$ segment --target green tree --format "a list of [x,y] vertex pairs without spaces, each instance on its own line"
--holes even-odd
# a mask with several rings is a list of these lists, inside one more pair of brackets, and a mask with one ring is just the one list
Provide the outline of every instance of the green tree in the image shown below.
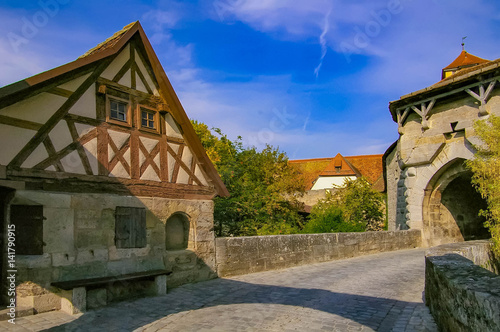
[[298,233],[302,227],[302,218],[299,214],[302,204],[296,199],[296,195],[304,192],[303,182],[297,180],[300,176],[296,170],[289,166],[286,154],[271,146],[267,146],[261,152],[254,148],[243,148],[240,137],[235,141],[231,141],[219,129],[215,128],[211,132],[205,124],[193,121],[194,128],[223,181],[230,193],[230,197],[216,197],[214,201],[214,211],[215,229],[217,236],[239,236]]
[[384,217],[383,206],[385,205],[383,195],[373,189],[370,184],[363,176],[355,180],[346,180],[343,188],[339,188],[337,195],[339,196],[339,202],[344,213],[345,221],[356,224],[357,223],[366,223],[366,231],[379,231],[384,229]]
[[303,233],[325,233],[348,232],[360,232],[364,231],[366,227],[365,223],[358,223],[346,222],[344,219],[344,212],[339,203],[339,198],[329,192],[326,198],[320,201],[313,207],[309,216],[309,220],[303,229]]
[[318,202],[313,208],[309,217],[309,221],[304,228],[304,232],[309,233],[338,232],[350,232],[373,231],[383,230],[384,224],[384,216],[383,209],[384,203],[383,196],[379,193],[372,189],[368,181],[364,178],[359,178],[355,180],[346,180],[343,187],[337,189],[333,192],[328,194],[326,198]]
[[474,129],[477,136],[481,139],[482,143],[476,146],[477,151],[473,159],[467,161],[466,164],[473,173],[472,182],[476,189],[487,202],[487,210],[481,211],[480,214],[486,217],[485,225],[489,230],[492,236],[494,250],[498,257],[500,257],[500,117],[490,115],[488,119],[475,122]]

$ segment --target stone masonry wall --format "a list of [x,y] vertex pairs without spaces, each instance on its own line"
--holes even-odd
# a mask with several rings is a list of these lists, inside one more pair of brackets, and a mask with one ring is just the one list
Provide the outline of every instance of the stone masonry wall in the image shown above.
[[[167,269],[173,272],[168,278],[167,284],[174,287],[184,283],[193,282],[215,278],[215,239],[213,231],[213,202],[209,200],[191,200],[156,198],[147,198],[106,194],[68,194],[18,190],[14,202],[42,205],[45,219],[43,223],[43,238],[44,244],[43,255],[20,255],[16,257],[18,288],[18,306],[35,306],[38,312],[59,309],[60,303],[58,289],[50,286],[51,282],[117,275],[159,269]],[[115,210],[117,206],[146,208],[146,225],[147,245],[143,248],[132,248],[120,249],[115,247]],[[188,217],[190,224],[188,247],[186,250],[167,251],[165,245],[165,225],[168,218],[175,213],[182,213]],[[111,294],[115,299],[127,298],[127,285],[122,289],[117,289],[115,294]],[[112,300],[109,294],[96,294],[104,304]]]
[[484,267],[492,268],[491,261],[490,243],[486,240],[441,245],[430,249],[426,254],[425,298],[432,314],[441,331],[451,332],[472,331],[500,331],[500,277]]
[[421,243],[421,233],[418,229],[409,231],[349,233],[335,233],[265,236],[226,238],[216,238],[217,271],[220,277],[286,268],[300,265],[323,262],[374,253],[419,247]]

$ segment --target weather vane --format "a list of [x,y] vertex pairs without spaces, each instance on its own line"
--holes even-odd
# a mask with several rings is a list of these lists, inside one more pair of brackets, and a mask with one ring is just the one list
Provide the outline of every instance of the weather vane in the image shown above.
[[462,38],[462,42],[461,47],[462,45],[462,50],[465,50],[465,43],[464,42],[467,37],[467,36],[463,37]]

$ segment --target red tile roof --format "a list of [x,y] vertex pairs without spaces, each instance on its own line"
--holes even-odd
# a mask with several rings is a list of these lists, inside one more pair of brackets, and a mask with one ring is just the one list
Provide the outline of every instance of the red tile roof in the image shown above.
[[454,61],[444,68],[443,69],[443,70],[459,68],[474,65],[489,62],[491,61],[473,55],[469,53],[464,50],[460,53],[460,54]]
[[446,78],[445,77],[445,72],[454,71],[454,75],[458,71],[464,68],[467,68],[475,66],[479,64],[490,63],[491,61],[475,56],[469,53],[464,50],[463,49],[459,56],[451,63],[442,70],[442,79]]
[[428,97],[443,91],[448,91],[452,88],[449,86],[458,86],[470,80],[476,75],[484,75],[487,73],[493,72],[500,68],[500,58],[495,60],[485,60],[486,62],[460,69],[450,76],[432,85],[405,95],[401,96],[399,100],[394,100],[389,103],[389,107],[394,121],[397,122],[396,109],[402,105],[415,100]]
[[371,183],[375,183],[383,174],[382,154],[372,155],[367,155],[344,157],[340,154],[338,154],[333,158],[304,159],[302,160],[290,160],[289,163],[298,170],[302,175],[306,190],[310,190],[313,186],[315,180],[320,176],[363,176]]

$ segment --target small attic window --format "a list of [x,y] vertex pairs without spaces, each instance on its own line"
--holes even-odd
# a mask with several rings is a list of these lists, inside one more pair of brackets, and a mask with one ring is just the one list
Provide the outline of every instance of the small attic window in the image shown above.
[[127,120],[127,110],[128,104],[126,103],[115,100],[110,100],[110,118],[117,120],[126,122]]
[[145,129],[150,131],[159,132],[159,113],[154,109],[150,107],[147,107],[143,105],[138,105],[138,112],[137,116],[139,123],[139,129]]
[[107,96],[107,121],[122,125],[131,126],[131,118],[130,105],[130,101],[120,98],[113,96]]

